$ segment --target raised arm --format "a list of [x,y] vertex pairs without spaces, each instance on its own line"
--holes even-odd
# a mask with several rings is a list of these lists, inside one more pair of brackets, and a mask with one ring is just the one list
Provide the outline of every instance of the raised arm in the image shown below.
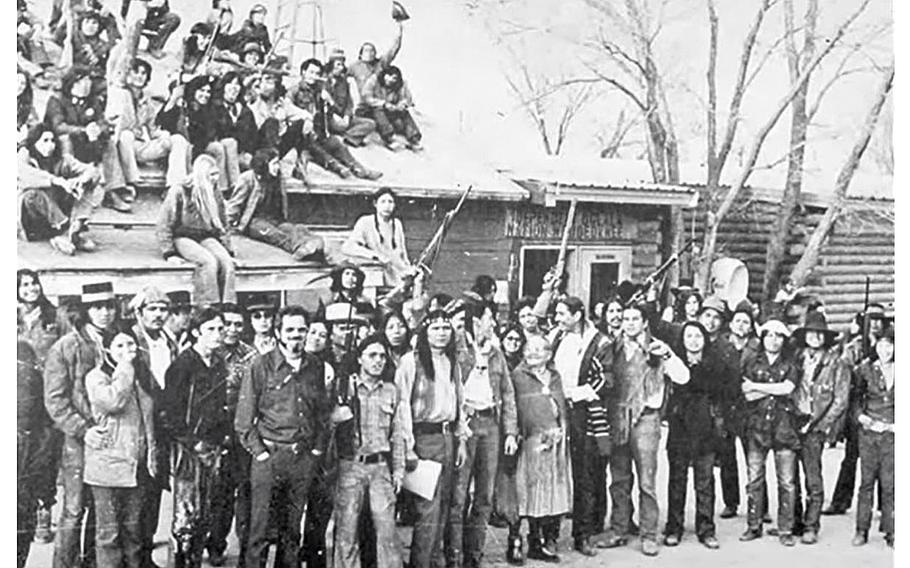
[[396,21],[396,25],[397,29],[391,45],[387,52],[380,57],[381,66],[384,67],[389,66],[401,49],[403,34],[403,25],[401,21]]
[[126,86],[126,77],[132,61],[136,56],[141,35],[141,31],[147,15],[147,9],[148,0],[132,0],[125,20],[126,32],[123,38],[111,51],[108,61],[107,74],[110,85],[122,88]]

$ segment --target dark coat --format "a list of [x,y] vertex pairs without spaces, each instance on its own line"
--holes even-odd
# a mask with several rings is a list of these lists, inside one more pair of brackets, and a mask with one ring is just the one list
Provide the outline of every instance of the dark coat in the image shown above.
[[89,97],[81,107],[77,107],[74,103],[72,97],[68,97],[61,94],[56,94],[49,99],[46,107],[44,121],[58,135],[84,134],[86,125],[95,122],[104,123],[104,101],[99,97]]
[[[701,361],[693,366],[687,362],[690,373],[690,381],[683,385],[673,384],[667,404],[666,415],[669,425],[667,444],[668,450],[681,450],[692,456],[699,456],[717,450],[722,432],[722,419],[732,399],[740,390],[738,372],[732,375],[726,363],[716,350],[709,348],[704,353]],[[682,360],[686,361],[685,353]]]
[[[515,394],[510,375],[505,359],[500,350],[494,344],[490,351],[488,365],[488,373],[490,380],[494,403],[500,423],[502,436],[518,435]],[[473,348],[465,345],[464,349],[459,349],[457,353],[457,362],[461,368],[462,381],[466,381],[475,365],[475,356]]]
[[239,152],[253,154],[259,147],[259,133],[254,116],[248,105],[242,103],[236,122],[225,104],[219,102],[214,105],[216,118],[218,139],[231,138],[237,141]]
[[[781,449],[799,449],[800,445],[798,432],[797,411],[792,395],[769,396],[746,403],[745,408],[744,440],[748,443],[753,442],[762,447],[776,450]],[[759,351],[748,356],[743,363],[742,372],[743,379],[759,383],[778,383],[789,381],[797,386],[799,381],[799,372],[797,366],[792,359],[782,354],[771,365],[763,351]]]
[[[137,357],[142,363],[144,372],[148,372],[147,382],[154,405],[154,431],[157,448],[157,463],[155,469],[157,473],[156,479],[163,488],[168,488],[168,478],[170,471],[170,455],[167,434],[163,426],[164,389],[160,387],[158,383],[151,374],[149,347],[148,342],[138,322],[132,327],[137,339]],[[168,346],[171,352],[171,362],[175,359],[178,353],[178,348],[169,335],[162,330],[162,333],[167,340]]]
[[[809,391],[809,400],[811,408],[810,424],[814,424],[809,431],[824,434],[829,442],[833,442],[840,430],[842,416],[846,413],[849,399],[851,378],[849,370],[837,349],[831,348],[825,351],[816,367]],[[802,370],[803,352],[799,351],[796,360],[800,366],[800,383],[793,395],[798,405],[803,395],[803,386],[804,374]]]

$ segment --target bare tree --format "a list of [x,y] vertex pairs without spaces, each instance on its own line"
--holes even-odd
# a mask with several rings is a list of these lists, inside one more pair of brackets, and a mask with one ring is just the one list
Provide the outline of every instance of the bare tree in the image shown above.
[[846,200],[846,194],[855,172],[868,146],[883,108],[889,96],[893,84],[894,70],[893,66],[887,70],[868,114],[864,125],[838,176],[832,201],[808,240],[805,250],[791,273],[791,279],[797,287],[803,286],[817,263],[822,245],[831,231],[835,222],[843,210]]
[[[787,177],[783,195],[767,247],[765,270],[762,292],[764,299],[773,297],[780,274],[780,268],[786,253],[786,246],[796,212],[798,199],[801,193],[803,177],[803,166],[809,119],[807,111],[807,100],[810,82],[808,77],[796,92],[791,105],[790,150],[787,157],[788,163]],[[804,39],[801,50],[797,50],[795,37],[796,33],[793,0],[784,0],[784,15],[786,34],[786,48],[788,67],[791,82],[797,81],[803,68],[811,58],[815,50],[815,36],[818,17],[818,0],[809,0],[804,19],[803,33]]]
[[[732,207],[739,194],[746,185],[755,169],[759,155],[768,136],[786,110],[808,80],[812,73],[845,35],[853,23],[867,7],[870,0],[863,0],[855,11],[843,21],[821,50],[815,52],[802,67],[790,88],[779,101],[773,111],[751,140],[745,153],[745,160],[733,184],[725,193],[717,208],[708,207],[705,215],[704,234],[696,283],[703,289],[707,289],[711,265],[714,259],[719,226]],[[748,66],[750,55],[744,47],[740,70]],[[708,193],[712,191],[712,178],[709,165]],[[721,162],[719,153],[716,168],[722,169],[725,159]],[[734,99],[743,97],[738,87],[734,94]],[[762,7],[766,12],[770,1],[763,0]],[[713,0],[709,0],[709,19],[713,4]],[[731,113],[729,120],[735,120]]]
[[554,81],[543,75],[534,76],[525,63],[518,63],[518,77],[505,76],[507,83],[519,100],[519,104],[528,114],[534,123],[540,136],[545,152],[549,155],[558,155],[562,149],[570,128],[579,111],[592,97],[592,84],[577,84],[563,80]]

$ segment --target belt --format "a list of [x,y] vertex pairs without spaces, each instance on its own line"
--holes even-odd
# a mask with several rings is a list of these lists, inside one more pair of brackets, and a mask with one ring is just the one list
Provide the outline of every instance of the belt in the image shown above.
[[444,434],[452,431],[452,426],[450,422],[418,422],[413,424],[413,430],[414,434]]
[[371,454],[354,456],[351,460],[352,461],[365,464],[374,464],[382,462],[388,463],[390,454],[389,452],[377,452]]
[[494,407],[489,407],[482,410],[472,410],[471,417],[480,417],[491,418],[495,417],[496,411],[495,405]]
[[261,439],[264,445],[271,450],[278,449],[289,449],[296,453],[302,449],[303,445],[301,441],[295,442],[281,442],[264,439]]

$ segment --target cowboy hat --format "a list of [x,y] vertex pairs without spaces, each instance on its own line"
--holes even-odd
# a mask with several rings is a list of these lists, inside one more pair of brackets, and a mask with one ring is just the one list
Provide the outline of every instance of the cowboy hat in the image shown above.
[[835,331],[828,328],[827,322],[824,314],[818,311],[812,311],[806,314],[804,325],[793,332],[793,338],[797,345],[805,346],[805,337],[807,332],[814,331],[822,333],[824,337],[824,345],[827,347],[833,344],[838,334]]

